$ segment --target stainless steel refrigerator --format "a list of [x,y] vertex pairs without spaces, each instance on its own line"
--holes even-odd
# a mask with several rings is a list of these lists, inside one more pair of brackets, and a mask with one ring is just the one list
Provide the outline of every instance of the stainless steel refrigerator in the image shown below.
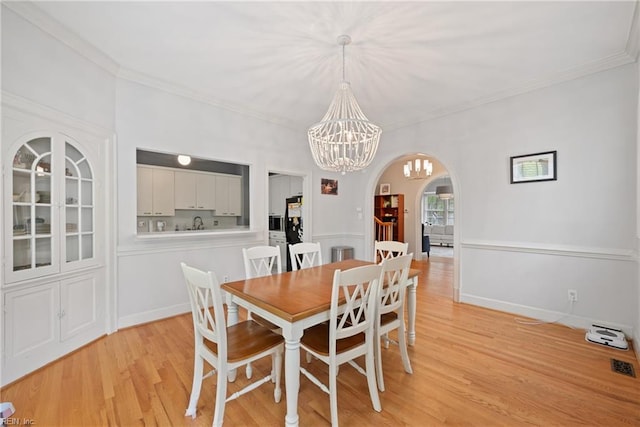
[[287,243],[286,260],[287,271],[291,271],[292,269],[288,245],[302,242],[303,234],[302,212],[303,212],[303,196],[295,196],[286,199],[285,222],[284,229]]

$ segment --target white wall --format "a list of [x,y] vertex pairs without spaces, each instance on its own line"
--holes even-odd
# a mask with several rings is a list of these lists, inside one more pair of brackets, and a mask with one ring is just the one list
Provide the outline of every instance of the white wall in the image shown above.
[[[579,301],[564,322],[586,326],[595,320],[631,331],[638,320],[638,279],[636,229],[636,174],[637,68],[634,64],[563,83],[388,133],[378,156],[377,170],[381,170],[399,154],[414,152],[431,153],[447,167],[456,186],[456,227],[459,237],[460,288],[462,301],[547,319],[557,318],[568,310],[567,289],[578,289]],[[509,156],[558,150],[558,181],[509,185]]]
[[[638,94],[637,115],[636,130],[637,128],[636,147],[636,198],[636,239],[637,237],[636,249],[640,251],[640,90],[636,92]],[[637,301],[638,306],[636,319],[634,340],[635,344],[636,357],[640,362],[640,351],[638,351],[638,343],[640,343],[640,261],[638,264],[638,272],[637,289],[638,297]],[[637,85],[640,88],[640,66],[637,69]]]
[[30,23],[3,4],[2,11],[2,91],[17,95],[30,101],[50,108],[56,111],[107,129],[113,129],[114,119],[115,77],[93,62]]
[[[320,196],[320,177],[330,177],[332,174],[320,174],[313,163],[304,132],[287,128],[189,99],[126,80],[118,80],[116,110],[117,114],[118,238],[117,260],[118,314],[120,327],[188,311],[188,301],[179,267],[181,261],[214,271],[221,282],[226,275],[231,281],[245,277],[241,257],[241,248],[268,242],[267,224],[268,206],[268,171],[275,171],[307,176],[304,203],[311,219],[305,226],[305,234],[310,240],[321,241],[329,260],[329,246],[343,240],[346,226],[342,220],[343,204],[349,197],[348,179],[340,179],[339,196]],[[145,239],[136,237],[136,148],[195,155],[204,158],[247,164],[251,165],[251,232],[157,239]]]

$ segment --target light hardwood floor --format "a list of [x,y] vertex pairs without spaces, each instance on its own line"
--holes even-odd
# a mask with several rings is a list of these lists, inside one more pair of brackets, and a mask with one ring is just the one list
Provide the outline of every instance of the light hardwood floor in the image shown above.
[[[432,426],[445,425],[502,426],[532,425],[547,426],[640,426],[640,379],[611,372],[610,357],[633,363],[636,374],[640,374],[633,352],[610,349],[584,341],[584,331],[551,324],[528,326],[516,322],[513,315],[451,302],[451,290],[453,259],[433,257],[414,265],[423,269],[418,290],[417,344],[409,349],[414,375],[404,374],[397,346],[382,351],[386,391],[380,394],[383,411],[377,414],[371,407],[365,378],[349,366],[341,367],[338,380],[339,418],[341,426]],[[14,402],[16,419],[31,419],[36,425],[83,426],[177,425],[210,426],[212,421],[215,387],[214,379],[205,380],[195,420],[184,416],[190,392],[193,364],[192,322],[189,313],[177,317],[123,330],[99,340],[3,389],[0,400]],[[283,426],[286,409],[285,398],[278,404],[273,403],[271,386],[267,385],[227,404],[224,423],[229,426]],[[299,402],[300,426],[328,426],[330,418],[328,396],[302,376]],[[265,360],[254,364],[254,375],[266,374],[271,362]],[[326,377],[326,367],[312,361],[309,370]],[[238,383],[244,383],[244,374],[239,374]],[[238,387],[231,383],[229,393]]]

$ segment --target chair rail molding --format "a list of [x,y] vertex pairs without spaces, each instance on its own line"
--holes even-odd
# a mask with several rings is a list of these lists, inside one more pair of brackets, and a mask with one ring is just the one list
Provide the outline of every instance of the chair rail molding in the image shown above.
[[464,249],[490,250],[495,251],[516,252],[562,256],[585,258],[632,262],[638,262],[638,252],[633,250],[625,250],[606,248],[583,247],[566,245],[555,245],[525,242],[506,242],[494,241],[472,240],[463,240],[459,246]]

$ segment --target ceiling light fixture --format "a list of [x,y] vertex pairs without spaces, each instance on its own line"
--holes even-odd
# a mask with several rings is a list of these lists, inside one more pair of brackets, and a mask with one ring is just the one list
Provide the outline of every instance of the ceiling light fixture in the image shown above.
[[451,184],[447,182],[446,178],[443,178],[444,185],[441,185],[437,186],[435,192],[438,197],[443,200],[448,200],[453,198],[453,188]]
[[340,35],[337,40],[342,47],[342,81],[326,114],[320,122],[310,127],[308,131],[308,140],[314,160],[320,169],[345,173],[364,169],[369,165],[375,156],[382,131],[380,127],[370,122],[364,114],[358,104],[345,77],[345,46],[352,41],[349,35]]
[[433,164],[427,159],[423,159],[417,158],[413,160],[410,160],[403,166],[403,170],[405,178],[412,179],[425,179],[433,174]]
[[178,155],[177,159],[180,165],[186,166],[190,164],[191,162],[191,157],[187,155]]

